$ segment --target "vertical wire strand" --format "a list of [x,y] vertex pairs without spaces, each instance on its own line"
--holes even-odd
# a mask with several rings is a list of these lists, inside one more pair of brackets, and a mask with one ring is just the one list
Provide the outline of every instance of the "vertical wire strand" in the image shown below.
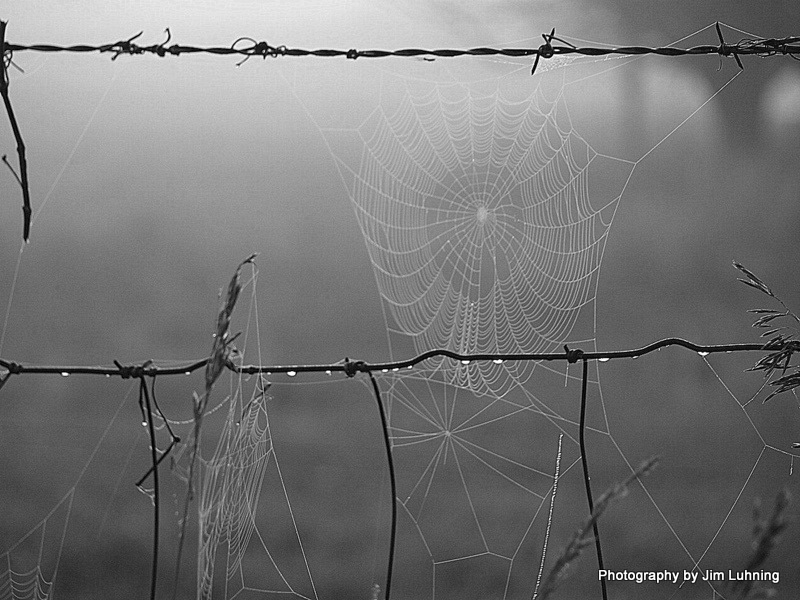
[[150,395],[148,391],[144,376],[140,376],[140,402],[144,399],[145,408],[150,440],[154,494],[153,499],[154,506],[153,535],[153,551],[150,599],[155,600],[156,596],[157,573],[158,569],[159,529],[159,499],[158,458],[157,453],[152,409],[150,401]]
[[[579,441],[585,486],[587,497],[590,516],[594,511],[593,495],[592,495],[585,442],[585,424],[587,397],[588,373],[588,359],[582,358],[583,366],[580,419],[579,434]],[[604,570],[601,544],[598,525],[596,519],[593,525],[593,530],[595,541],[595,545],[599,569]],[[603,600],[607,600],[607,592],[605,579],[601,579],[602,596]]]
[[371,371],[367,371],[370,379],[378,406],[381,421],[389,471],[391,487],[391,523],[388,562],[386,580],[385,600],[390,600],[391,587],[396,537],[397,513],[395,468],[393,461],[390,436],[389,433],[387,420],[382,401],[380,390],[376,380]]

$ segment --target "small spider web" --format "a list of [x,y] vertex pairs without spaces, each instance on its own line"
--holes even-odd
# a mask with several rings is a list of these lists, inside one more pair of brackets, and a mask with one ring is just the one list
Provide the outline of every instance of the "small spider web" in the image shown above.
[[0,599],[5,600],[27,599],[36,600],[45,600],[52,597],[53,586],[57,576],[76,489],[72,488],[64,497],[37,525],[0,555]]

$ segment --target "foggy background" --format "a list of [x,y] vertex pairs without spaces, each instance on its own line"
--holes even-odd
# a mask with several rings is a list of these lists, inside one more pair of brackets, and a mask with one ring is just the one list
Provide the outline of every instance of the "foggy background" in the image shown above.
[[[347,357],[375,362],[390,358],[381,301],[353,208],[319,127],[353,126],[380,101],[376,72],[424,72],[425,62],[297,58],[251,59],[236,69],[238,58],[191,54],[174,57],[18,52],[9,71],[11,99],[27,148],[34,221],[29,244],[21,248],[21,192],[4,164],[0,178],[0,260],[1,358],[27,364],[96,364],[187,361],[209,355],[220,290],[243,258],[257,251],[260,356],[252,339],[248,361],[266,364],[332,363]],[[737,282],[732,259],[755,271],[792,309],[800,309],[796,279],[800,186],[796,160],[800,139],[800,64],[787,57],[741,57],[746,70],[638,165],[623,196],[607,241],[596,302],[598,350],[629,349],[669,336],[708,344],[758,341],[747,308],[770,307],[767,298]],[[43,2],[6,2],[7,43],[103,44],[144,33],[137,44],[159,44],[169,26],[173,44],[226,46],[241,36],[301,48],[455,48],[478,46],[539,46],[543,31],[613,45],[667,45],[718,20],[761,37],[795,36],[800,11],[794,3],[668,2],[309,2]],[[54,597],[147,597],[153,506],[133,485],[150,461],[134,386],[117,378],[29,376],[11,378],[0,392],[0,552],[6,551],[54,509],[49,536],[59,531],[65,494],[74,489]],[[752,410],[761,441],[701,358],[674,348],[649,357],[599,366],[604,401],[622,451],[635,464],[655,453],[664,457],[651,482],[669,521],[697,558],[734,507],[703,568],[738,569],[748,557],[753,497],[768,505],[781,486],[799,492],[789,455],[761,451],[767,443],[785,450],[798,438],[798,399],[786,394]],[[368,598],[372,582],[383,583],[389,504],[382,443],[370,390],[352,381],[307,385],[275,376],[269,418],[319,598]],[[635,161],[730,79],[737,69],[734,60],[650,57],[569,88],[567,99],[575,128],[597,151]],[[676,570],[693,567],[639,489],[600,522],[607,562],[619,569]],[[181,487],[164,464],[161,594],[170,590]],[[554,556],[584,516],[584,491],[575,468],[560,492],[549,556]],[[736,398],[744,403],[762,384],[760,374],[743,373],[760,355],[708,357]],[[202,389],[202,376],[158,379],[159,405],[173,419],[191,419],[191,393]],[[629,473],[606,436],[589,437],[596,495]],[[797,534],[795,522],[765,568],[781,570],[778,598],[792,598],[800,588],[793,551]],[[598,596],[594,557],[589,552],[575,565],[560,597]],[[414,588],[418,565],[404,552],[396,564],[397,597],[429,597]],[[452,597],[474,597],[484,576],[478,568],[452,574]],[[194,596],[195,538],[189,537],[180,597]],[[647,587],[648,597],[709,597],[709,588]],[[577,404],[579,384],[555,375],[541,384]],[[541,545],[541,515],[530,538],[531,560],[513,568],[535,570]],[[551,430],[534,444],[552,466],[556,438]],[[15,140],[4,117],[2,151],[16,167]],[[677,46],[717,43],[713,27]],[[630,584],[612,587],[614,598],[638,597],[640,589]],[[289,539],[284,546],[288,572],[300,571]],[[236,312],[241,329],[249,302],[248,287]],[[456,70],[494,68],[451,58]],[[512,589],[508,597],[530,597],[530,589]],[[41,560],[46,571],[55,561],[52,551]],[[744,36],[725,28],[728,44]]]

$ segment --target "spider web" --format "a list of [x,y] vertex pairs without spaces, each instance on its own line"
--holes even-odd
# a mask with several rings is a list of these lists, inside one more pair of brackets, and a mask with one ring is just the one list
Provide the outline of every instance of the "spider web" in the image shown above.
[[[463,354],[554,352],[567,346],[596,350],[596,294],[605,245],[614,217],[634,171],[736,77],[729,78],[706,99],[688,110],[666,134],[627,159],[599,151],[574,127],[569,107],[585,81],[636,61],[577,59],[554,64],[523,93],[504,78],[521,74],[512,61],[495,61],[503,75],[463,80],[446,67],[432,75],[431,69],[381,70],[376,77],[376,108],[363,117],[335,115],[345,126],[323,125],[299,78],[286,76],[327,145],[354,208],[382,302],[392,358],[441,348]],[[414,567],[399,570],[401,597],[518,597],[532,594],[530,566],[539,552],[544,521],[542,510],[553,488],[552,459],[558,433],[566,435],[565,476],[575,478],[578,459],[575,376],[534,361],[455,361],[440,358],[425,368],[382,375],[399,480],[398,502],[402,508],[400,556],[415,556]],[[709,518],[700,540],[670,507],[670,494],[641,483],[635,509],[654,530],[661,530],[675,551],[669,564],[694,572],[721,560],[730,520],[768,454],[787,457],[791,474],[794,457],[787,439],[771,444],[736,395],[706,359],[705,364],[745,417],[736,425],[755,432],[754,448],[721,502],[725,510]],[[625,418],[605,403],[598,371],[591,371],[589,434],[601,448],[590,460],[622,469],[624,479],[655,448],[629,443],[628,432],[613,426]],[[694,598],[697,591],[682,584],[671,590],[651,591]],[[709,583],[704,593],[724,598],[724,585]],[[643,564],[622,552],[623,565]]]
[[[313,117],[349,195],[369,256],[385,318],[391,357],[442,347],[459,352],[533,352],[596,347],[596,297],[605,244],[626,187],[637,166],[694,114],[636,156],[624,158],[604,154],[573,124],[572,93],[589,72],[597,78],[633,60],[572,60],[542,62],[538,78],[527,77],[531,64],[496,60],[486,63],[504,74],[465,80],[451,69],[420,63],[399,71],[379,70],[369,89],[378,91],[375,107],[345,126],[323,126]],[[387,408],[398,479],[399,532],[393,598],[530,597],[543,547],[559,435],[565,438],[552,540],[565,540],[586,512],[578,464],[579,369],[538,362],[461,362],[442,359],[413,369],[376,374]],[[199,598],[320,598],[360,594],[383,582],[388,488],[370,391],[342,377],[307,378],[266,375],[269,379],[230,376],[227,390],[218,389],[207,419],[196,499],[196,569],[191,586]],[[747,547],[739,534],[749,528],[748,499],[794,471],[787,423],[796,423],[796,412],[766,411],[752,399],[752,379],[741,379],[742,362],[730,357],[691,357],[671,363],[661,355],[624,364],[590,364],[588,430],[596,492],[631,473],[641,459],[655,453],[677,458],[658,477],[634,487],[623,508],[603,521],[608,566],[639,570],[728,568],[731,547]],[[65,569],[84,550],[72,510],[80,491],[90,494],[88,470],[106,442],[123,439],[117,414],[138,415],[130,392],[118,407],[74,483],[49,514],[0,547],[0,598],[59,598]],[[139,476],[148,463],[130,457],[114,466],[119,475],[105,515],[90,515],[103,531],[132,514],[118,506],[120,483]],[[254,273],[242,339],[242,361],[263,363]],[[650,598],[724,597],[724,586],[710,583],[696,587],[642,587]],[[182,495],[191,439],[184,439],[162,499]],[[580,597],[596,587],[596,576],[585,556],[564,596]],[[711,476],[721,479],[718,497],[704,499],[691,485]],[[665,392],[699,367],[706,376],[697,387]],[[173,537],[165,534],[161,573],[169,572]],[[159,449],[169,443],[165,419],[157,417]],[[313,104],[295,80],[291,89],[303,103]],[[144,522],[152,514],[149,502],[135,506]],[[169,422],[189,438],[190,420]],[[146,447],[141,427],[131,449]],[[601,372],[614,369],[615,375],[600,386]],[[648,546],[641,548],[641,529],[649,530]],[[781,563],[785,574],[793,563],[787,555]],[[339,480],[352,483],[335,494]],[[525,85],[505,85],[516,76]],[[674,432],[671,444],[661,430]]]
[[35,600],[43,600],[50,598],[57,574],[71,509],[74,498],[73,488],[37,525],[4,552],[0,566],[0,598],[7,599],[25,598]]
[[[388,331],[410,338],[417,353],[438,347],[463,354],[549,352],[569,341],[582,311],[592,311],[605,242],[621,195],[635,164],[599,154],[572,127],[563,94],[549,101],[540,84],[523,100],[508,100],[499,89],[486,94],[462,84],[434,85],[421,95],[409,84],[395,108],[378,107],[355,129],[322,130],[353,203],[373,267],[378,288],[390,315]],[[475,368],[451,370],[452,382],[483,393],[501,394],[528,379],[534,366],[528,362],[502,365],[480,363]],[[362,152],[346,154],[354,142],[362,145]]]

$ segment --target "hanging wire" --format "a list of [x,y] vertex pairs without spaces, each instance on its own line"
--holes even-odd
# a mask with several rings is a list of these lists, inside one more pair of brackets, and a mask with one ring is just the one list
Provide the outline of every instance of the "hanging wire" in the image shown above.
[[[588,467],[588,455],[585,444],[585,430],[587,398],[588,370],[588,359],[582,358],[583,367],[582,372],[582,384],[580,414],[579,437],[579,442],[584,480],[584,485],[587,496],[589,511],[589,515],[593,514],[595,509]],[[599,530],[597,519],[592,524],[599,572],[605,571]],[[608,598],[605,578],[600,578],[601,587],[603,600],[607,600]],[[574,362],[581,357],[582,353],[578,349]]]
[[151,573],[151,581],[150,600],[155,600],[157,580],[158,564],[160,509],[160,496],[158,470],[158,451],[156,445],[155,429],[153,421],[153,412],[144,374],[137,374],[140,383],[139,392],[139,403],[142,413],[148,427],[152,465],[151,469],[148,473],[152,472],[153,480],[153,504],[154,508],[153,527],[153,551]]
[[388,423],[379,387],[377,382],[372,372],[368,372],[377,404],[381,421],[390,478],[391,506],[391,518],[389,548],[388,562],[386,579],[385,600],[390,600],[391,587],[396,539],[397,517],[397,498],[395,468],[394,466],[391,442]]

